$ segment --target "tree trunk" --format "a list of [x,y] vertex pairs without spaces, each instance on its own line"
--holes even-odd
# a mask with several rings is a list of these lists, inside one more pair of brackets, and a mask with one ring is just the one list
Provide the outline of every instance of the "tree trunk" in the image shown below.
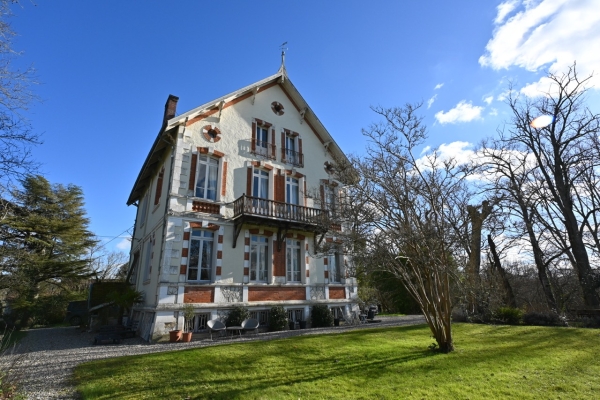
[[488,243],[492,257],[493,261],[493,265],[499,273],[502,280],[505,291],[505,301],[507,305],[513,308],[517,308],[516,300],[506,272],[502,266],[501,261],[497,253],[495,244],[490,234],[487,237]]

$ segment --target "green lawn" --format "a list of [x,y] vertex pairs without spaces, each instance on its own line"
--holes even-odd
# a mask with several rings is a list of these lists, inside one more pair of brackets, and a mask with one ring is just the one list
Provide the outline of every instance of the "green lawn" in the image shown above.
[[456,351],[450,354],[439,354],[426,349],[433,341],[426,326],[360,330],[341,334],[301,337],[263,342],[230,344],[201,349],[104,360],[80,365],[75,372],[78,388],[86,399],[276,399],[280,398],[293,399],[489,399],[498,398],[533,399],[597,399],[600,395],[600,339],[598,330],[582,329],[454,324]]

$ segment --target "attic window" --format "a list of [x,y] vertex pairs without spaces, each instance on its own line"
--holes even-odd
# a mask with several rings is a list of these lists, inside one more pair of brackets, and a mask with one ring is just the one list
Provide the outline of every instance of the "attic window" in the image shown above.
[[221,134],[220,130],[216,127],[212,127],[211,125],[207,125],[202,128],[202,134],[204,138],[208,141],[213,143],[218,142],[221,138]]
[[274,113],[279,116],[283,115],[284,113],[284,107],[281,103],[277,102],[272,102],[271,104],[271,108]]
[[328,162],[325,162],[324,165],[324,169],[327,174],[331,174],[335,172],[335,169],[333,164]]

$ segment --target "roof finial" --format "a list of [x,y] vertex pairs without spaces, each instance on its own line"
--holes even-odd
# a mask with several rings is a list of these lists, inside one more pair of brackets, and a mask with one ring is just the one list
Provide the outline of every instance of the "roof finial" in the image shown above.
[[286,74],[285,63],[285,52],[288,48],[284,46],[286,46],[288,42],[287,41],[280,45],[281,55],[281,65],[279,71],[281,73]]

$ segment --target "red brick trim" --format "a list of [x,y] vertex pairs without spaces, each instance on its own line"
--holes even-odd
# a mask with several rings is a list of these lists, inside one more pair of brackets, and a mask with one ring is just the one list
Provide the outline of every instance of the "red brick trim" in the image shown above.
[[216,269],[216,275],[219,276],[220,276],[222,272],[222,268],[221,266],[217,266]]
[[186,287],[184,293],[184,303],[214,303],[214,288],[210,287]]
[[346,292],[344,287],[331,287],[330,285],[329,290],[329,298],[332,299],[345,299],[346,297]]
[[182,251],[182,257],[188,257],[188,255],[189,249],[187,248],[183,248]]
[[244,276],[249,276],[249,269],[248,267],[244,267]]
[[187,266],[185,265],[181,265],[180,268],[180,274],[181,274],[185,275],[187,271]]
[[259,229],[249,229],[249,233],[253,235],[258,235],[259,233]]
[[190,232],[184,232],[183,236],[183,240],[189,240],[190,238]]
[[225,162],[223,162],[222,175],[221,192],[221,196],[225,196],[226,195],[226,191],[227,173],[228,164],[225,160]]
[[248,301],[278,301],[301,300],[306,300],[306,291],[304,287],[257,287],[248,287]]
[[[202,129],[201,131],[202,135],[206,140],[210,142],[215,143],[221,140],[221,131],[216,127],[211,126],[213,125],[205,125]],[[212,131],[212,136],[211,134]]]

